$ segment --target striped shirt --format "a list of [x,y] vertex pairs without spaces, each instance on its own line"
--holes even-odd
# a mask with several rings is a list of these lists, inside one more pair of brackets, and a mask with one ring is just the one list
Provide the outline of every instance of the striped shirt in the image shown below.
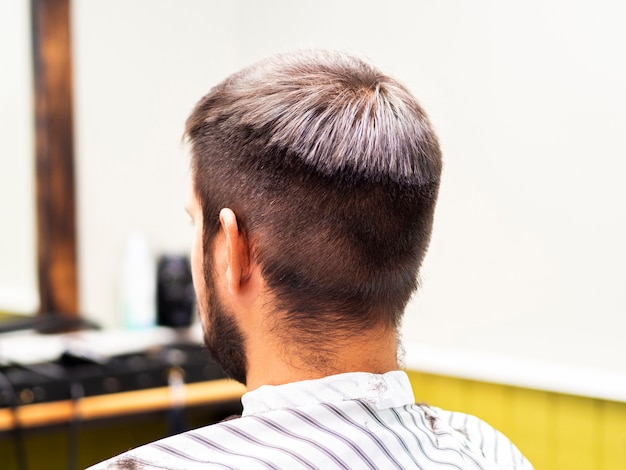
[[179,434],[138,448],[95,466],[92,470],[133,468],[140,469],[360,469],[502,469],[531,470],[532,466],[506,437],[476,417],[416,404],[407,375],[399,370],[380,375],[361,373],[346,373],[320,379],[275,386],[264,386],[243,395],[243,417]]

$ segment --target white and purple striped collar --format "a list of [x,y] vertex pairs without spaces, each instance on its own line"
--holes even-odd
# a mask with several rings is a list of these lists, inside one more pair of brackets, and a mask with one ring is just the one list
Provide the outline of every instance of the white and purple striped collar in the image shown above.
[[361,372],[346,373],[329,376],[319,379],[302,381],[275,386],[265,385],[243,395],[242,399],[243,407],[243,416],[259,414],[279,409],[355,400],[361,400],[378,409],[383,409],[402,406],[415,403],[414,397],[408,377],[404,371],[393,371],[383,374],[376,374]]

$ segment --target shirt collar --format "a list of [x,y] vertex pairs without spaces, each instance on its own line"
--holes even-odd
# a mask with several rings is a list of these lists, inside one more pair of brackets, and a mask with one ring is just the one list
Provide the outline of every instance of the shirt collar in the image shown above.
[[414,397],[408,377],[404,371],[392,371],[384,374],[375,374],[360,372],[338,374],[314,380],[309,380],[274,386],[270,385],[265,385],[243,395],[242,399],[243,407],[243,416],[258,414],[283,408],[289,408],[353,400],[363,400],[378,409],[382,409],[402,406],[415,403]]

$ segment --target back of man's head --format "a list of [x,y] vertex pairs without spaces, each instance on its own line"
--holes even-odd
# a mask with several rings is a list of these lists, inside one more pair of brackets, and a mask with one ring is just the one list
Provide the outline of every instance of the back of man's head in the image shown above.
[[226,206],[236,213],[240,231],[248,241],[286,329],[297,334],[302,341],[313,340],[320,334],[348,334],[374,327],[397,328],[405,306],[417,284],[418,272],[429,242],[441,170],[441,155],[438,143],[424,112],[407,89],[363,60],[343,53],[324,51],[300,51],[269,58],[227,78],[199,102],[187,122],[187,135],[191,145],[195,190],[203,210],[205,266],[211,267],[212,243],[220,225],[218,214]]

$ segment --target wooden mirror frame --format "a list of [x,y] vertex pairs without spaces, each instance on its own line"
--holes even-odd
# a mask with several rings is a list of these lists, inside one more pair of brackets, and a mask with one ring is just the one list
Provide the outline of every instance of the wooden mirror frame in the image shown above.
[[38,277],[40,303],[39,314],[56,314],[69,317],[78,317],[77,261],[75,210],[74,154],[73,133],[72,61],[70,35],[70,0],[31,0],[31,23],[33,40],[35,135],[36,210]]

